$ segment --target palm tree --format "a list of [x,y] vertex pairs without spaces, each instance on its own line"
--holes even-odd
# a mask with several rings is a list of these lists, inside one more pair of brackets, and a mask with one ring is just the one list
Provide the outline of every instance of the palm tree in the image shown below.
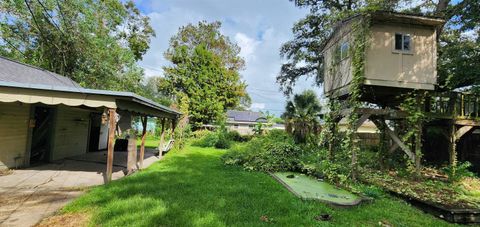
[[319,101],[314,91],[310,90],[307,90],[302,93],[294,95],[293,100],[287,101],[286,106],[286,110],[282,116],[285,120],[286,131],[294,136],[296,141],[302,143],[306,142],[308,136],[313,134],[317,134],[320,128],[319,115],[321,110],[321,106]]

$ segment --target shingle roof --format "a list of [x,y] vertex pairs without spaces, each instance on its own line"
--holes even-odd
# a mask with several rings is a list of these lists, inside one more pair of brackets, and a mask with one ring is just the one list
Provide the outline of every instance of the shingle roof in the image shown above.
[[39,68],[15,61],[0,56],[0,81],[17,83],[33,85],[44,85],[64,87],[82,87],[72,80],[68,78],[52,72]]
[[262,113],[259,112],[245,111],[228,110],[227,113],[227,118],[230,118],[234,120],[234,121],[245,122],[256,122],[260,121],[261,122],[265,121],[265,119]]
[[146,106],[169,113],[177,115],[181,115],[182,113],[168,107],[164,106],[146,98],[131,92],[126,92],[105,90],[87,89],[82,87],[71,79],[49,71],[0,56],[0,87],[6,87],[27,89],[36,90],[45,90],[62,92],[100,95],[113,96],[120,99],[128,99]]

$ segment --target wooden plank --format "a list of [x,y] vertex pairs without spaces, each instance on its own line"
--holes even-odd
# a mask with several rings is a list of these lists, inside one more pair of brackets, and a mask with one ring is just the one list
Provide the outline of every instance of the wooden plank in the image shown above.
[[465,119],[461,120],[455,120],[455,124],[457,125],[472,126],[480,126],[480,120],[470,120]]
[[161,131],[160,141],[158,149],[159,151],[159,157],[163,156],[162,155],[162,153],[164,146],[165,129],[165,125],[166,119],[164,118],[162,118],[161,123],[162,126]]
[[354,128],[355,133],[361,126],[371,115],[372,114],[363,114],[358,120],[355,125]]
[[394,152],[397,148],[399,148],[398,144],[396,143],[394,143],[390,148],[388,152],[390,154]]
[[463,136],[470,131],[473,127],[474,126],[464,126],[462,127],[456,131],[454,136],[455,140],[456,141],[460,140],[462,136]]
[[115,134],[116,124],[116,110],[114,109],[108,109],[109,115],[109,122],[108,139],[108,143],[107,164],[107,169],[106,173],[107,177],[107,182],[110,182],[112,178],[113,163],[114,147]]
[[141,143],[140,152],[140,160],[139,169],[142,169],[143,167],[144,156],[145,150],[146,130],[147,132],[147,120],[148,120],[147,116],[143,116],[142,119],[142,128],[143,126],[142,133]]
[[399,138],[396,134],[396,133],[391,130],[386,124],[380,121],[375,119],[376,120],[372,120],[377,127],[381,127],[384,126],[386,132],[392,139],[407,155],[412,161],[415,161],[415,156],[411,151]]
[[133,173],[135,170],[137,166],[137,150],[136,139],[133,137],[132,137],[128,139],[127,158],[127,168],[128,174]]

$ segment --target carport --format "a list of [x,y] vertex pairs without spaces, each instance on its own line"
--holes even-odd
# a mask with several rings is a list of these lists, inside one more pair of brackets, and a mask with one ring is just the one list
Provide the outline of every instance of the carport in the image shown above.
[[[111,180],[114,163],[114,153],[115,137],[121,136],[123,132],[130,130],[133,116],[140,117],[142,122],[142,141],[139,154],[138,168],[142,168],[145,153],[146,126],[148,117],[154,117],[162,121],[162,134],[159,144],[160,148],[164,146],[165,129],[167,124],[171,124],[172,135],[178,118],[182,113],[130,92],[122,92],[102,90],[85,89],[68,78],[48,71],[0,57],[0,143],[3,147],[0,151],[0,169],[8,169],[25,168],[45,163],[50,163],[83,155],[87,156],[92,149],[99,150],[106,149],[106,169],[105,174],[107,182]],[[94,127],[95,123],[101,126]]]

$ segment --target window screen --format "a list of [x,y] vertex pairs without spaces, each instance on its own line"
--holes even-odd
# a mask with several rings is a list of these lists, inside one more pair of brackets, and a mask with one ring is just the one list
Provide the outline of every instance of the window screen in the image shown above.
[[403,50],[407,50],[406,51],[410,50],[410,35],[403,35]]
[[400,34],[396,33],[395,36],[395,50],[402,50],[402,34]]

